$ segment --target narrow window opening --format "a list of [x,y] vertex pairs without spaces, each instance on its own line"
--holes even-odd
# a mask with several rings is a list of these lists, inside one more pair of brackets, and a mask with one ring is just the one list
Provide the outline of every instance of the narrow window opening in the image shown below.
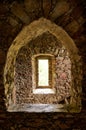
[[55,94],[54,81],[54,67],[55,69],[53,62],[54,64],[54,56],[49,54],[41,54],[37,55],[34,55],[32,62],[33,66],[33,93],[36,94]]
[[38,86],[49,86],[49,60],[47,59],[38,59]]

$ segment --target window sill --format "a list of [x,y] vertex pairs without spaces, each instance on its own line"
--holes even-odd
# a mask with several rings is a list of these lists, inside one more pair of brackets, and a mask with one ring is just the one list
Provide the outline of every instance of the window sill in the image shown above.
[[34,113],[38,112],[36,113],[40,112],[38,113],[43,112],[65,112],[76,113],[80,113],[81,109],[79,107],[79,110],[76,106],[75,108],[71,106],[70,108],[70,105],[56,104],[17,104],[9,107],[8,107],[7,111],[10,112],[36,112]]
[[46,88],[44,89],[38,88],[40,89],[33,89],[33,93],[36,94],[55,94],[55,89]]

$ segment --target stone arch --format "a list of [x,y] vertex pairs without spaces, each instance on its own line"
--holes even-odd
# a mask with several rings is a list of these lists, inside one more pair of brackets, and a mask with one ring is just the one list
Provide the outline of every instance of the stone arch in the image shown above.
[[[7,109],[9,110],[9,107],[13,105],[16,105],[16,99],[15,94],[16,90],[14,82],[15,70],[15,63],[17,55],[20,49],[32,40],[41,35],[44,33],[48,32],[55,36],[58,41],[66,48],[69,54],[71,62],[71,69],[72,75],[71,73],[72,79],[71,88],[71,92],[70,107],[71,105],[74,109],[70,111],[75,111],[75,107],[76,108],[80,111],[81,105],[81,98],[80,100],[81,92],[81,81],[82,77],[81,72],[82,74],[81,67],[81,58],[78,54],[78,50],[73,41],[67,33],[60,27],[56,25],[50,21],[46,19],[42,18],[41,18],[38,20],[33,22],[29,25],[24,27],[18,35],[14,40],[12,43],[11,47],[9,48],[7,56],[6,63],[4,71],[4,84],[5,88],[6,102]],[[69,109],[69,106],[68,107]]]

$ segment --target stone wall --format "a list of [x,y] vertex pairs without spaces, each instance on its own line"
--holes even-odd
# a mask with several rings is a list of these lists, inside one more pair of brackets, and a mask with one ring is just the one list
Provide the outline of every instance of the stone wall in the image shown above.
[[[57,41],[56,37],[51,34],[48,32],[45,33],[33,40],[27,45],[22,47],[18,53],[17,56],[15,70],[15,82],[16,92],[17,94],[16,99],[18,104],[21,103],[29,103],[40,104],[38,103],[45,104],[56,104],[62,100],[66,100],[64,99],[71,96],[70,92],[72,79],[71,76],[71,63],[68,52],[67,51],[62,45],[59,41]],[[52,54],[55,58],[55,74],[53,75],[57,75],[55,77],[55,83],[54,87],[56,92],[55,94],[33,94],[33,89],[32,82],[35,82],[33,81],[32,80],[32,56],[36,55],[37,54]]]
[[[15,112],[11,113],[6,111],[5,100],[4,88],[3,79],[3,72],[6,59],[7,52],[13,40],[25,24],[27,24],[22,21],[25,21],[24,16],[21,20],[20,18],[21,16],[16,13],[14,15],[13,12],[9,9],[14,7],[10,6],[13,4],[14,0],[8,0],[10,1],[2,0],[0,2],[0,130],[75,130],[73,129],[80,130],[85,130],[86,128],[86,80],[86,29],[85,22],[86,14],[85,7],[86,5],[85,0],[67,0],[67,1],[70,6],[69,10],[59,17],[56,18],[55,23],[59,25],[64,28],[73,39],[77,46],[79,50],[79,54],[82,56],[83,66],[83,71],[82,90],[82,110],[81,112],[77,114],[63,113],[33,113]],[[33,16],[32,14],[32,10],[28,15],[32,21],[36,19],[41,16],[48,17],[49,12],[52,12],[56,4],[56,0],[52,0],[52,4],[51,1],[49,3],[45,0],[45,4],[44,4],[43,8],[37,8],[37,9],[41,9],[40,13],[34,13],[37,11],[33,11]],[[26,10],[25,2],[31,1],[29,0],[20,0],[22,1],[18,1],[19,5],[25,10],[22,11]],[[47,16],[43,15],[47,12]],[[27,11],[29,9],[27,6]],[[44,12],[43,14],[43,9],[44,7]],[[42,4],[41,2],[40,7]],[[16,7],[15,12],[17,8],[17,7]],[[18,8],[20,11],[19,6]]]

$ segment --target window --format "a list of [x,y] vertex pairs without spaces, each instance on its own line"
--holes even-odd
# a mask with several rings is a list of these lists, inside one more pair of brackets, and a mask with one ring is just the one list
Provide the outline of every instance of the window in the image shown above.
[[38,61],[38,67],[37,65],[38,71],[37,75],[38,73],[38,86],[42,86],[40,87],[45,86],[47,86],[45,87],[49,86],[49,60],[47,59],[38,59],[37,63]]
[[47,93],[45,94],[50,93],[54,93],[54,67],[55,69],[54,64],[54,56],[50,54],[51,55],[47,54],[41,54],[37,55],[34,55],[32,59],[33,69],[33,93],[44,93],[42,94]]

